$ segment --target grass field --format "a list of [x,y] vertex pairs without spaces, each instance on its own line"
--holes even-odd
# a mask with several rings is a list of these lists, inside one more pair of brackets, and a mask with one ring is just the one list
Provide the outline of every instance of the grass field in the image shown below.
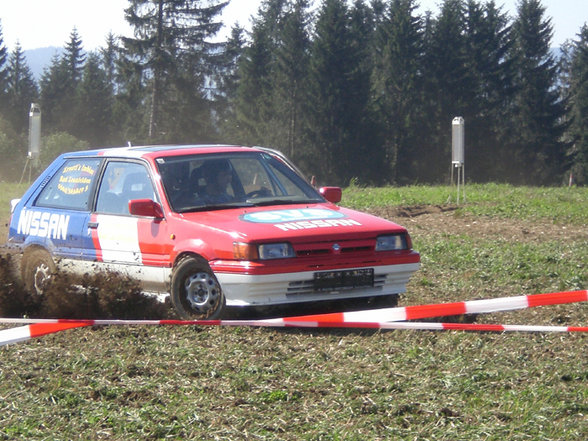
[[[588,440],[588,336],[583,334],[478,333],[452,332],[175,327],[94,327],[63,332],[0,349],[0,439],[87,439],[388,440]],[[410,229],[415,249],[421,252],[422,266],[399,301],[403,305],[465,300],[588,288],[588,188],[522,188],[503,185],[467,186],[467,204],[451,205],[455,190],[448,187],[349,188],[344,191],[343,205],[359,208],[396,221]],[[588,304],[573,304],[478,316],[476,322],[588,326]],[[0,186],[0,215],[8,219],[7,201],[23,190],[12,186]]]

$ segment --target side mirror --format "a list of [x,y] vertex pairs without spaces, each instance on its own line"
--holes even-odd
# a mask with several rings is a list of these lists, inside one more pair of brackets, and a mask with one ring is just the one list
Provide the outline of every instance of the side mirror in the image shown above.
[[320,194],[328,201],[332,203],[337,203],[341,201],[342,195],[342,191],[340,187],[321,187],[319,190]]
[[152,217],[158,219],[162,219],[164,216],[163,211],[161,205],[154,201],[150,199],[139,199],[135,200],[129,200],[129,214],[134,215],[148,217]]

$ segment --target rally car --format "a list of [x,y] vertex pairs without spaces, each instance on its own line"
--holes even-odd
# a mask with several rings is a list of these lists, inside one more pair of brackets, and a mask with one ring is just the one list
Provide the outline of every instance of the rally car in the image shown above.
[[412,248],[411,239],[405,228],[381,218],[337,206],[342,194],[339,187],[314,188],[288,159],[275,150],[258,147],[195,145],[191,146],[150,146],[113,148],[62,154],[45,170],[20,199],[14,200],[7,243],[22,250],[21,272],[26,288],[41,295],[47,281],[58,268],[80,274],[100,270],[111,270],[138,278],[146,292],[168,293],[178,316],[188,319],[214,319],[222,317],[228,306],[258,306],[394,295],[404,291],[409,278],[419,268],[420,256]]

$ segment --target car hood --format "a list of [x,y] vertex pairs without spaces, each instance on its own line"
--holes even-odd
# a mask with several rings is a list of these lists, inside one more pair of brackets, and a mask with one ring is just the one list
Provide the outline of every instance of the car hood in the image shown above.
[[235,240],[253,241],[258,240],[285,240],[294,241],[321,238],[327,240],[334,237],[341,238],[349,237],[358,238],[374,237],[379,234],[398,232],[406,232],[406,229],[390,221],[368,214],[344,208],[331,204],[309,204],[305,205],[294,205],[215,210],[206,212],[185,213],[178,215],[183,219],[185,228],[195,227],[209,229],[211,233],[230,235]]

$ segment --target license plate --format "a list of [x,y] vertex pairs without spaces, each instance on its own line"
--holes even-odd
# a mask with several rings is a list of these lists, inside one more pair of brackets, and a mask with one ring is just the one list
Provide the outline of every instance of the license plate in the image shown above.
[[373,267],[368,269],[361,269],[320,272],[314,273],[313,285],[315,290],[327,290],[345,288],[367,287],[374,285],[374,271]]

